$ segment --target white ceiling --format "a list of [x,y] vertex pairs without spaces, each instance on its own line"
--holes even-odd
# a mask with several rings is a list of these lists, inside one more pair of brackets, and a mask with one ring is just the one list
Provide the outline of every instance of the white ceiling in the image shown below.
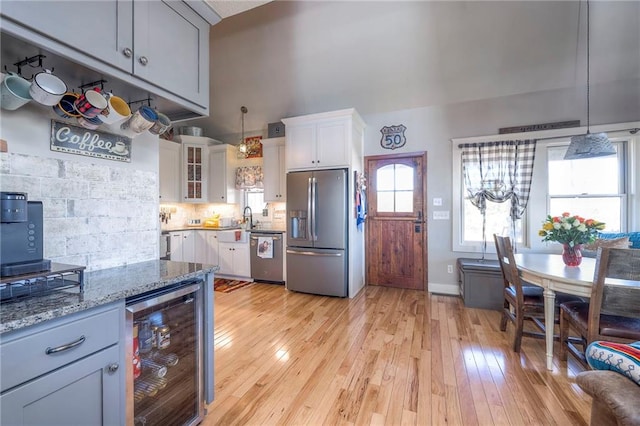
[[[586,83],[585,3],[574,1],[448,1],[442,2],[420,1],[275,1],[225,19],[211,28],[211,116],[197,121],[209,136],[231,141],[240,128],[240,106],[247,105],[246,129],[259,131],[284,117],[355,106],[362,115],[429,106],[455,104],[479,100],[546,92],[578,87],[582,92]],[[621,82],[640,84],[640,2],[592,2],[591,7],[591,85]]]

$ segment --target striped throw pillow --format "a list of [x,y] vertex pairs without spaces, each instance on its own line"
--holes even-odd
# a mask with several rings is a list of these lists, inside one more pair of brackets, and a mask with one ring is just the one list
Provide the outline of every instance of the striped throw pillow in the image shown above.
[[587,361],[590,367],[595,370],[611,370],[622,374],[634,381],[636,384],[640,385],[640,341],[629,344],[624,344],[605,341],[593,341],[587,348],[585,352]]

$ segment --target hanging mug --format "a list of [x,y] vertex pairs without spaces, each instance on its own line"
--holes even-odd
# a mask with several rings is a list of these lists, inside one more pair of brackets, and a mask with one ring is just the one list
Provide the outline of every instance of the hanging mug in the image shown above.
[[172,123],[168,116],[160,112],[157,112],[157,119],[153,125],[149,130],[149,132],[155,135],[161,135],[170,127]]
[[141,133],[151,128],[154,124],[158,118],[157,113],[151,108],[147,106],[141,106],[138,110],[133,113],[129,119],[122,124],[121,127],[122,130],[129,130],[134,133]]
[[54,106],[60,101],[67,91],[67,86],[65,82],[58,77],[52,74],[50,70],[46,70],[35,75],[29,89],[29,92],[34,101],[46,106]]
[[31,83],[17,74],[9,73],[5,77],[0,85],[0,108],[7,110],[15,110],[26,104],[32,99],[29,91]]
[[129,106],[125,100],[120,97],[110,94],[108,98],[107,104],[107,108],[104,109],[98,117],[101,121],[107,124],[113,124],[124,120],[131,116],[131,110]]
[[93,118],[99,115],[108,105],[107,101],[103,95],[96,89],[89,89],[77,99],[74,104],[76,111],[86,118]]

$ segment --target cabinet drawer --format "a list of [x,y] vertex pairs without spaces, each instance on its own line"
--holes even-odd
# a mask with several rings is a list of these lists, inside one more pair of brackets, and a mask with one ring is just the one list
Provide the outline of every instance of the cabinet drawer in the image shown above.
[[[124,303],[119,306],[109,305],[56,319],[32,328],[5,334],[1,336],[0,356],[1,364],[0,380],[2,391],[10,388],[94,353],[106,347],[118,343],[124,319]],[[47,349],[62,348],[66,345],[73,346],[68,349],[47,354]]]

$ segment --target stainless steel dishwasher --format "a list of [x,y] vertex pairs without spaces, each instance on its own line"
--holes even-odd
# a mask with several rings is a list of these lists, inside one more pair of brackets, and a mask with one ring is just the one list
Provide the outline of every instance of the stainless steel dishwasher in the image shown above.
[[251,275],[254,280],[280,284],[284,283],[283,274],[283,236],[282,232],[268,231],[251,231],[250,242],[250,251]]

